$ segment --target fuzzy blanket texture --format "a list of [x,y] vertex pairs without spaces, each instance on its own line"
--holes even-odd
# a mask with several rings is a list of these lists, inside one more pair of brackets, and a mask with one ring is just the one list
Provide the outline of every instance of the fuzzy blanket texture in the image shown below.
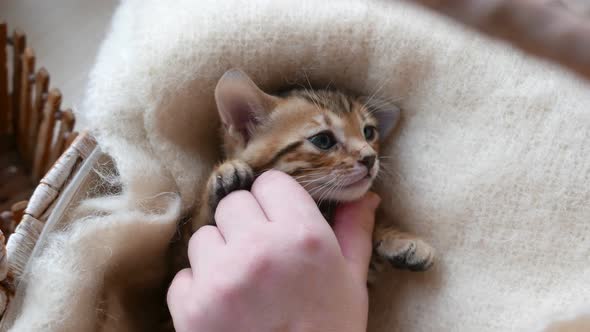
[[[54,241],[32,265],[24,303],[28,303],[15,324],[13,331],[144,331],[151,318],[140,304],[146,293],[164,282],[158,268],[165,269],[163,250],[174,234],[173,224],[195,204],[201,184],[219,157],[218,122],[212,91],[218,79],[228,68],[239,67],[269,93],[291,84],[337,87],[394,101],[402,108],[402,120],[393,143],[383,152],[392,158],[384,165],[386,177],[376,187],[383,198],[382,209],[404,229],[419,234],[437,249],[439,256],[434,268],[424,274],[393,270],[381,276],[371,293],[369,331],[481,331],[543,331],[543,323],[561,312],[570,315],[590,303],[590,204],[590,87],[559,68],[526,57],[504,45],[489,40],[407,4],[391,1],[313,0],[256,0],[246,1],[180,0],[173,3],[151,0],[125,0],[118,9],[91,75],[83,108],[77,114],[83,125],[93,130],[101,147],[115,160],[123,194],[91,202],[94,213],[72,221],[72,227],[54,235]],[[154,209],[152,203],[161,199],[160,208]]]

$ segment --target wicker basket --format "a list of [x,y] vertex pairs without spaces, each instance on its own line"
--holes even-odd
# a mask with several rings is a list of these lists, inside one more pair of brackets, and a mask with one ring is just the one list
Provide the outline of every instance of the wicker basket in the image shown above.
[[30,199],[20,222],[6,244],[4,260],[7,277],[0,285],[4,298],[8,300],[6,310],[0,322],[0,330],[4,330],[4,326],[9,326],[16,317],[20,309],[20,296],[26,289],[26,282],[21,283],[21,277],[26,274],[28,260],[41,250],[39,244],[43,242],[43,238],[52,231],[64,227],[62,216],[71,204],[76,202],[77,194],[93,182],[92,177],[88,176],[97,161],[104,157],[96,146],[94,139],[86,133],[81,133],[69,147],[40,182]]
[[[4,312],[14,295],[26,264],[44,227],[46,221],[50,219],[57,203],[57,198],[62,196],[64,188],[71,180],[75,172],[95,148],[94,140],[88,134],[78,135],[73,130],[75,119],[71,110],[60,110],[61,94],[58,89],[49,89],[50,76],[45,67],[35,71],[35,51],[26,45],[26,35],[16,29],[9,37],[6,24],[0,21],[0,143],[0,165],[3,169],[0,184],[0,229],[0,314]],[[21,200],[31,196],[27,202]]]

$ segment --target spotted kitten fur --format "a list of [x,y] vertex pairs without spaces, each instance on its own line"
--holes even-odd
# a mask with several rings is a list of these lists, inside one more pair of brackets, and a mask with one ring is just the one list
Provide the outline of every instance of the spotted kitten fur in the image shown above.
[[[223,127],[225,161],[216,167],[207,183],[197,218],[193,219],[193,231],[203,225],[214,222],[213,217],[215,209],[222,198],[235,190],[249,189],[256,175],[272,168],[282,171],[294,177],[312,196],[329,222],[331,217],[331,212],[337,203],[358,199],[369,190],[379,171],[379,146],[396,125],[399,117],[399,109],[393,106],[378,108],[371,107],[360,98],[355,98],[341,92],[325,90],[293,90],[278,96],[266,94],[242,72],[234,69],[225,73],[218,83],[214,94]],[[415,236],[401,232],[389,226],[388,220],[377,220],[374,236],[374,258],[371,266],[373,270],[380,268],[385,259],[395,267],[413,270],[426,270],[432,265],[434,256],[430,246]]]

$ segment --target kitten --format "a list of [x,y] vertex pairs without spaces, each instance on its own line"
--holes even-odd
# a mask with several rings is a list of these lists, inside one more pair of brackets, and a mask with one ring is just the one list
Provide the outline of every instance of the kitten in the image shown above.
[[[223,128],[224,151],[226,160],[215,168],[208,181],[204,191],[198,217],[193,219],[193,231],[205,224],[212,223],[215,209],[220,200],[232,191],[250,188],[255,176],[271,168],[282,171],[292,176],[309,192],[329,221],[332,210],[338,202],[352,201],[361,197],[369,190],[379,170],[379,146],[396,125],[399,117],[399,109],[393,106],[386,108],[371,107],[360,98],[355,98],[337,91],[321,90],[292,90],[279,96],[272,96],[263,92],[243,72],[234,69],[225,73],[216,86],[215,97]],[[434,257],[432,248],[420,239],[387,226],[382,220],[376,220],[374,239],[374,258],[371,266],[373,270],[381,267],[384,258],[394,266],[411,270],[426,270],[432,265]]]

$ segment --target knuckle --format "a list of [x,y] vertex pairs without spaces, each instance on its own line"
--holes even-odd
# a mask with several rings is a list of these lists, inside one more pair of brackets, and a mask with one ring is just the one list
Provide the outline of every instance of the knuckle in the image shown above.
[[216,217],[218,213],[222,212],[229,207],[231,208],[232,199],[228,196],[226,196],[219,201],[215,210],[215,215]]
[[195,301],[190,301],[184,304],[181,308],[182,312],[178,314],[180,314],[186,326],[192,326],[199,325],[199,323],[203,321],[205,317],[204,318],[203,312],[200,308]]
[[229,193],[220,200],[217,207],[217,210],[220,210],[230,208],[234,204],[240,199],[240,193],[238,192],[231,192],[233,193]]
[[235,208],[237,202],[244,200],[249,199],[250,193],[244,190],[239,190],[230,193],[219,201],[215,210],[214,216],[216,220],[224,214],[226,210],[230,210]]
[[211,232],[212,232],[216,231],[215,227],[211,225],[206,225],[201,227],[193,234],[189,240],[188,247],[188,251],[191,252],[195,251],[198,247],[198,243],[205,237],[210,236]]
[[183,290],[182,283],[181,285],[182,281],[181,279],[189,277],[186,275],[191,272],[187,269],[182,269],[184,270],[179,271],[174,277],[167,292],[167,302],[169,303],[174,301],[178,298],[178,294],[180,294]]
[[230,208],[237,202],[248,198],[249,194],[247,191],[242,190],[238,190],[230,193],[222,199],[218,205],[218,209],[226,208]]
[[253,256],[249,262],[246,271],[246,278],[250,280],[259,280],[269,276],[272,272],[274,261],[270,255],[264,253]]
[[167,301],[170,312],[174,320],[179,322],[180,325],[185,325],[190,326],[199,322],[203,319],[201,307],[199,305],[197,298],[193,296],[187,296],[187,278],[190,278],[191,273],[189,269],[182,269],[174,278],[167,292]]
[[242,292],[243,285],[243,281],[238,278],[229,278],[220,278],[217,282],[213,282],[209,287],[212,295],[213,294],[215,298],[214,302],[215,302],[222,307],[228,308],[239,299]]
[[323,251],[324,247],[324,240],[319,233],[309,229],[305,229],[300,232],[299,236],[297,237],[296,244],[299,249],[309,254],[313,253],[317,253]]

